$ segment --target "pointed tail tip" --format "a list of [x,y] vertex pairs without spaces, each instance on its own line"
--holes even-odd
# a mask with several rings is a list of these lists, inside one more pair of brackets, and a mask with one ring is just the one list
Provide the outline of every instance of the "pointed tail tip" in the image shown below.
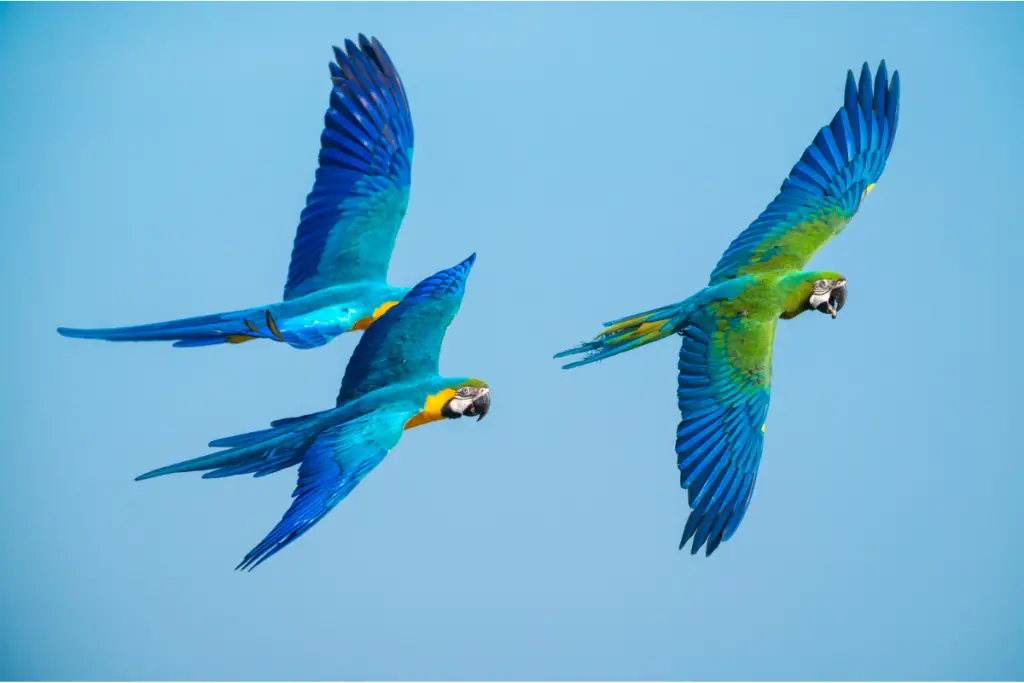
[[171,465],[169,466],[161,467],[147,472],[138,476],[133,480],[138,481],[142,481],[174,473],[181,473],[188,470],[177,470],[175,465]]
[[[561,351],[553,355],[552,359],[559,359],[585,353],[586,349],[576,347],[574,348]],[[591,358],[585,357],[565,364],[561,366],[561,369],[566,370],[581,366],[591,362]]]
[[55,329],[60,336],[68,338],[90,338],[89,330],[77,328],[59,327]]

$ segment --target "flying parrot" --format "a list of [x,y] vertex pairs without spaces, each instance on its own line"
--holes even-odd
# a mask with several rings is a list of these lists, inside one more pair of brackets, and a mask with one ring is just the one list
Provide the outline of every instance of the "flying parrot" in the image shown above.
[[420,282],[395,306],[387,311],[362,337],[348,363],[334,408],[305,416],[276,420],[269,429],[218,439],[208,445],[226,450],[154,470],[138,477],[137,481],[173,473],[205,471],[204,479],[249,474],[261,477],[298,464],[298,481],[291,506],[271,532],[245,556],[236,569],[253,569],[306,532],[352,491],[398,443],[404,430],[439,420],[473,416],[482,419],[490,408],[490,389],[480,379],[439,376],[439,357],[444,336],[460,307],[467,277],[477,255],[471,257]]
[[237,311],[129,327],[98,329],[57,328],[61,336],[112,341],[173,341],[176,347],[236,344],[263,338],[305,349],[321,346],[347,331],[364,330],[410,290],[388,286],[386,276],[395,241],[409,202],[413,148],[413,128],[406,94],[399,75],[381,44],[360,34],[358,47],[350,40],[345,41],[346,51],[334,47],[336,62],[329,65],[333,83],[313,188],[307,197],[295,238],[282,302]]
[[846,226],[880,177],[893,144],[899,114],[899,75],[895,71],[890,82],[883,60],[873,81],[867,64],[863,65],[859,81],[848,71],[844,103],[828,126],[821,129],[763,213],[732,242],[712,272],[708,286],[681,302],[612,321],[593,340],[557,354],[555,358],[581,354],[581,358],[564,366],[568,369],[608,358],[677,333],[683,337],[678,364],[678,404],[682,418],[676,433],[677,464],[691,510],[682,535],[680,550],[692,537],[691,554],[696,554],[705,543],[708,556],[735,533],[750,503],[761,457],[770,396],[772,352],[776,323],[814,309],[835,318],[847,299],[847,278],[833,271],[803,271],[813,254]]

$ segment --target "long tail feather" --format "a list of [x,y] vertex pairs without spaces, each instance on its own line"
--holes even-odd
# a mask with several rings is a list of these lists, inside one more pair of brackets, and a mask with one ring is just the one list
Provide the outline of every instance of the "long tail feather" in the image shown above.
[[584,342],[573,348],[558,353],[553,357],[560,358],[583,354],[583,358],[564,365],[563,369],[570,369],[605,359],[667,337],[679,329],[690,309],[688,300],[604,323],[605,327],[593,340]]
[[262,331],[266,314],[262,307],[135,326],[85,329],[60,327],[57,332],[64,337],[118,342],[161,341],[171,341],[175,347],[194,347],[227,343],[235,344],[270,336]]
[[281,426],[215,440],[209,443],[211,447],[229,447],[225,450],[155,469],[135,478],[139,481],[169,474],[204,471],[203,478],[217,478],[251,473],[257,476],[264,476],[298,464],[313,435],[304,428],[316,422],[318,413],[302,418],[295,418]]

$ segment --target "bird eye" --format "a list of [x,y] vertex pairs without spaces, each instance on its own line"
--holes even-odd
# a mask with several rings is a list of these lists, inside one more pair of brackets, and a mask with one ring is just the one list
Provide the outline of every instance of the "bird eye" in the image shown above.
[[815,287],[823,289],[827,286],[827,281],[823,279],[822,279],[815,282]]

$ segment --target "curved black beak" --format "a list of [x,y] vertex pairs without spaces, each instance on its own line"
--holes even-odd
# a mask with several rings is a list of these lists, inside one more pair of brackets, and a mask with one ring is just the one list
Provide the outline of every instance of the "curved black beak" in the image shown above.
[[489,410],[490,404],[490,392],[485,390],[476,397],[471,405],[467,410],[466,415],[478,415],[478,421],[482,420]]
[[838,312],[842,309],[845,304],[847,295],[846,283],[845,282],[841,285],[836,287],[831,291],[829,299],[829,305],[833,320],[837,317]]

